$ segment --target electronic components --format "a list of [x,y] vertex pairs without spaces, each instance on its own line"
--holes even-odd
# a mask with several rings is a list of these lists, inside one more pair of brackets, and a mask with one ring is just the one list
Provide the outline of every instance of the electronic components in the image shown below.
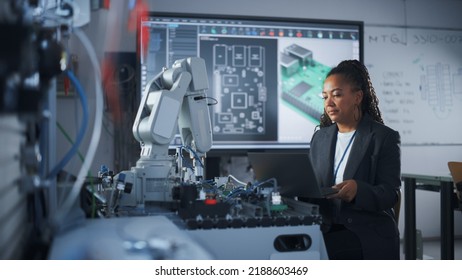
[[[125,177],[131,173],[123,172],[117,176],[109,178],[100,176],[100,183],[104,187],[98,187],[97,196],[106,198],[101,202],[99,212],[105,216],[148,215],[158,211],[159,207],[176,212],[183,222],[186,229],[243,228],[282,226],[312,225],[321,223],[321,217],[319,213],[318,206],[293,200],[280,196],[278,184],[274,178],[262,182],[246,183],[241,182],[232,176],[216,178],[195,183],[177,183],[168,194],[171,198],[171,204],[162,203],[158,204],[147,203],[142,211],[136,208],[136,203],[133,204],[123,200],[131,198],[127,194],[127,187],[131,187],[133,178]],[[104,174],[113,173],[109,171]],[[108,181],[113,182],[108,185]]]
[[320,116],[323,112],[322,83],[330,68],[314,60],[312,51],[295,44],[293,44],[283,49],[285,50],[281,54],[282,95],[282,99],[295,110],[311,118],[317,123]]
[[280,60],[282,71],[285,76],[289,77],[296,73],[299,69],[299,61],[297,58],[281,52],[280,56]]
[[292,44],[284,49],[285,53],[299,60],[299,65],[303,66],[307,66],[308,65],[312,62],[313,58],[313,53],[309,50],[302,47],[296,44]]

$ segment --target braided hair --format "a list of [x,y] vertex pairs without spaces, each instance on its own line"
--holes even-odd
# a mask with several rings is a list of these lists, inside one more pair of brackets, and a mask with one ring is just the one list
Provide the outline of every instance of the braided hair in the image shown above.
[[[367,113],[376,121],[383,124],[384,123],[378,105],[379,101],[377,97],[367,69],[362,63],[357,60],[346,60],[341,62],[335,67],[330,70],[326,77],[336,74],[342,75],[346,80],[363,92],[363,98],[361,104],[361,115]],[[325,111],[320,118],[320,127],[326,127],[334,124]]]

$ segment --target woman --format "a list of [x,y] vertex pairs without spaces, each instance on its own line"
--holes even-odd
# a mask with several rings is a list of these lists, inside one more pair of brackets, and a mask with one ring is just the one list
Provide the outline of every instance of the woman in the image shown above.
[[366,67],[356,59],[342,62],[328,73],[323,86],[324,112],[320,120],[320,128],[314,135],[311,142],[310,155],[320,186],[336,188],[339,192],[319,202],[323,219],[322,229],[327,250],[330,259],[399,259],[399,233],[392,208],[397,201],[400,184],[400,142],[399,133],[384,125],[378,105],[378,101]]

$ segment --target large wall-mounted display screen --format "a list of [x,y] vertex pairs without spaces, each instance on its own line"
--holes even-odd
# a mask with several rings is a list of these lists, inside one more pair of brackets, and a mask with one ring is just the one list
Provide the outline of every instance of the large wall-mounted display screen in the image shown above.
[[[140,88],[140,94],[148,82],[165,67],[169,67],[178,59],[197,56],[202,58],[206,61],[209,83],[208,96],[214,98],[218,103],[210,108],[213,136],[213,149],[304,148],[309,147],[309,142],[323,110],[322,83],[328,71],[342,60],[363,58],[363,22],[327,21],[287,18],[273,18],[180,14],[151,13],[140,18],[137,46]],[[171,145],[180,144],[178,136]]]

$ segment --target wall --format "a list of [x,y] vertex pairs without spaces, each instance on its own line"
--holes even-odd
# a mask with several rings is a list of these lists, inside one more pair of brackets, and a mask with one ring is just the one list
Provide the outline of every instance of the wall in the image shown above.
[[[406,25],[413,30],[417,28],[425,30],[451,30],[455,32],[462,32],[462,18],[460,14],[462,7],[462,0],[315,0],[286,0],[282,1],[272,0],[235,0],[231,1],[215,0],[148,0],[150,10],[162,12],[185,12],[205,14],[228,14],[293,17],[302,18],[350,20],[365,21],[365,34],[377,28],[401,28]],[[135,51],[135,33],[126,32],[124,25],[128,17],[126,5],[128,1],[111,1],[111,9],[107,11],[103,10],[92,12],[90,25],[82,27],[94,44],[99,56],[102,57],[105,51]],[[402,171],[408,173],[431,174],[435,173],[448,175],[447,160],[462,160],[462,146],[458,145],[428,146],[414,146],[402,145]],[[421,229],[424,237],[439,237],[439,223],[433,222],[439,220],[439,193],[433,193],[417,191],[417,227]],[[110,165],[112,158],[110,152],[112,148],[112,143],[110,137],[102,137],[99,154],[93,168],[99,168],[99,161]],[[462,217],[461,212],[455,212],[455,219],[456,235],[462,235]],[[58,113],[71,115],[72,105],[61,103]],[[366,43],[365,56],[365,62],[368,66],[376,62],[369,56]],[[85,77],[86,73],[82,72],[82,78],[90,88],[90,84]],[[400,229],[403,234],[403,224],[404,218],[400,218]],[[380,79],[376,74],[371,71],[372,80]],[[79,163],[72,163],[69,168],[75,168]],[[462,57],[458,56],[454,58],[462,62]],[[433,130],[429,127],[428,134],[433,134]],[[446,127],[448,131],[456,128]],[[86,66],[83,61],[82,67]]]

